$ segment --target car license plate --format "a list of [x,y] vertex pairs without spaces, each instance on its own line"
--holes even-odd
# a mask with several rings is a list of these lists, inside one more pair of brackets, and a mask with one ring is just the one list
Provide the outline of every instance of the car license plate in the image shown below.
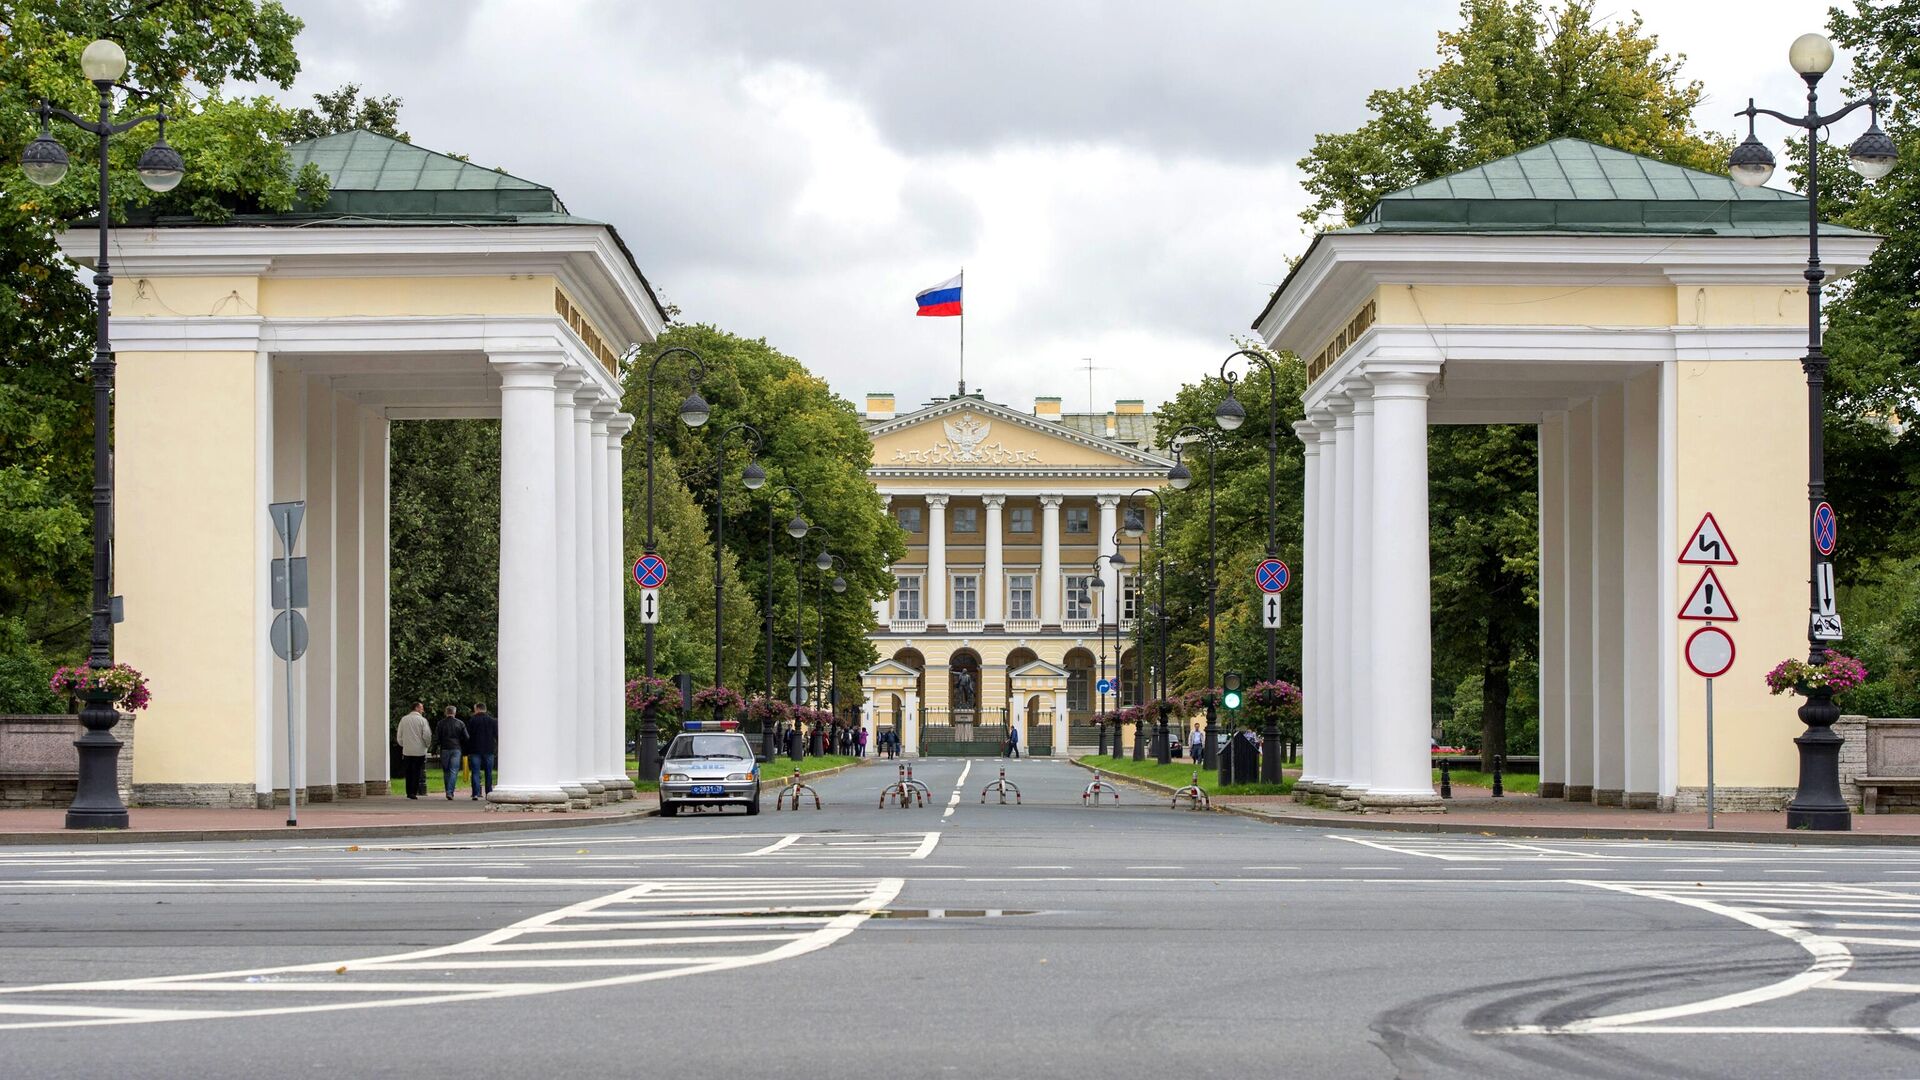
[[698,796],[724,795],[724,786],[716,784],[703,784],[690,787],[690,794]]

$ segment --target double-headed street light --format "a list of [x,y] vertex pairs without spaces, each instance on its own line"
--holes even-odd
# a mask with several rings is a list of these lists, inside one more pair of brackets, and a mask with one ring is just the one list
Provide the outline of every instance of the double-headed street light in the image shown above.
[[[815,679],[815,707],[829,709],[833,707],[833,668],[827,657],[826,620],[827,598],[823,593],[817,606],[816,669],[821,675]],[[833,574],[826,581],[824,586],[834,594],[843,594],[849,586],[844,576],[834,570],[836,566],[843,563],[842,559],[823,548],[814,564],[825,574]],[[831,746],[815,752],[830,752]]]
[[[1167,476],[1169,484],[1177,490],[1186,490],[1192,483],[1191,471],[1184,463],[1184,451],[1189,441],[1198,441],[1206,447],[1208,480],[1208,556],[1204,584],[1208,608],[1205,742],[1201,767],[1225,769],[1216,748],[1218,695],[1215,685],[1216,672],[1217,572],[1217,513],[1215,469],[1215,442],[1210,432],[1196,425],[1186,425],[1176,432],[1172,441],[1175,448],[1175,462]],[[1221,781],[1223,786],[1227,781],[1223,774]]]
[[[1229,368],[1237,358],[1248,359],[1250,375],[1254,365],[1264,368],[1268,377],[1268,419],[1267,438],[1268,482],[1266,559],[1278,559],[1277,536],[1277,488],[1279,368],[1272,357],[1260,351],[1242,348],[1229,355],[1222,363],[1220,375],[1227,385],[1227,396],[1215,409],[1216,425],[1229,432],[1239,429],[1246,419],[1246,410],[1233,394],[1238,376]],[[1264,751],[1261,760],[1262,782],[1277,784],[1281,782],[1278,718],[1274,710],[1268,710],[1263,736]],[[1277,627],[1266,628],[1267,664],[1267,681],[1278,680],[1277,651]]]
[[[144,99],[148,93],[120,83],[128,65],[126,55],[116,42],[98,38],[84,49],[79,66],[98,92],[97,120],[85,119],[43,100],[39,108],[40,132],[22,151],[21,168],[31,183],[47,188],[62,181],[69,168],[67,149],[52,135],[51,120],[56,117],[96,137],[98,174],[97,203],[98,254],[93,277],[97,298],[95,355],[91,368],[93,399],[92,588],[87,668],[100,672],[112,667],[114,610],[112,552],[114,480],[111,450],[112,404],[116,368],[110,333],[111,276],[109,258],[110,201],[109,188],[109,139],[152,120],[157,123],[157,141],[140,155],[136,168],[142,184],[156,193],[172,190],[184,176],[184,160],[165,140],[166,110],[116,123],[112,121],[115,88]],[[78,718],[87,732],[76,740],[78,771],[76,794],[64,820],[67,828],[127,828],[129,815],[117,792],[117,760],[121,745],[111,734],[119,719],[115,694],[91,678],[83,694],[85,704]]]
[[[765,668],[765,688],[770,702],[775,696],[774,671],[775,628],[774,613],[775,538],[781,524],[777,503],[769,501],[766,573],[766,601],[763,615],[766,633]],[[811,528],[803,513],[804,499],[798,490],[788,484],[773,490],[773,495],[790,494],[796,505],[793,516],[783,524],[787,535],[797,541],[803,540]],[[771,761],[775,754],[775,725],[763,721],[762,738],[762,758]]]
[[[1164,688],[1167,640],[1167,621],[1165,605],[1165,549],[1161,546],[1156,560],[1157,600],[1153,607],[1158,653],[1156,665],[1161,683],[1159,695],[1151,695],[1147,664],[1136,664],[1140,672],[1140,701],[1143,709],[1148,700],[1157,700],[1154,742],[1155,761],[1162,765],[1170,763],[1168,720],[1169,709]],[[1123,521],[1122,532],[1136,540],[1136,555],[1145,569],[1141,546],[1146,530],[1144,507],[1133,500],[1143,494],[1152,495],[1157,509],[1156,540],[1161,540],[1157,528],[1166,521],[1164,498],[1158,489],[1139,488],[1131,492]]]
[[[715,659],[713,686],[722,687],[724,678],[723,585],[724,523],[724,481],[727,443],[732,435],[741,434],[747,436],[751,444],[751,457],[741,476],[743,486],[751,491],[765,486],[766,472],[756,459],[764,444],[760,433],[753,425],[739,423],[719,428],[715,441],[716,453],[713,466],[715,477],[714,506],[714,570],[713,574]],[[715,707],[715,720],[722,719],[720,706]]]
[[[1766,183],[1776,165],[1772,153],[1755,135],[1755,118],[1762,113],[1806,132],[1809,261],[1803,275],[1808,283],[1808,351],[1802,363],[1808,386],[1809,482],[1809,664],[1827,663],[1830,641],[1840,639],[1837,618],[1828,625],[1822,617],[1822,582],[1831,583],[1832,523],[1825,501],[1824,438],[1824,382],[1830,362],[1823,349],[1821,303],[1824,272],[1819,255],[1819,150],[1822,130],[1862,107],[1870,109],[1870,128],[1850,145],[1851,168],[1869,181],[1885,176],[1898,162],[1898,147],[1878,126],[1878,109],[1886,102],[1876,92],[1823,116],[1818,107],[1817,85],[1834,61],[1833,45],[1823,35],[1808,33],[1793,41],[1788,60],[1807,85],[1806,112],[1798,117],[1755,106],[1752,100],[1740,114],[1749,120],[1749,136],[1730,154],[1729,171],[1735,181],[1750,188]],[[1841,714],[1829,686],[1806,686],[1806,701],[1797,712],[1807,731],[1795,740],[1799,750],[1799,784],[1787,812],[1787,827],[1842,832],[1851,828],[1851,812],[1839,786],[1838,755],[1843,739],[1831,730]]]
[[[1110,554],[1103,554],[1096,557],[1087,583],[1095,604],[1098,647],[1098,674],[1096,685],[1099,701],[1098,715],[1107,713],[1106,704],[1107,691],[1097,689],[1106,682],[1105,619],[1106,584],[1101,574],[1101,566],[1103,562],[1116,569],[1125,565],[1125,557],[1117,552]],[[1103,725],[1100,735],[1103,751],[1106,744],[1106,726],[1114,728],[1113,754],[1117,757],[1119,752],[1118,723]],[[1118,648],[1118,622],[1116,613],[1116,651]]]
[[[707,423],[712,409],[698,390],[706,375],[704,363],[697,352],[681,345],[661,350],[649,363],[645,379],[646,409],[644,424],[647,442],[645,465],[646,483],[645,510],[646,523],[645,552],[651,555],[657,551],[654,506],[656,432],[654,414],[655,382],[661,363],[670,356],[682,355],[688,358],[687,378],[689,393],[679,407],[678,416],[684,427],[697,428]],[[637,767],[642,778],[657,777],[659,772],[656,709],[651,699],[642,712],[636,747]],[[650,622],[643,626],[645,676],[651,679],[655,673],[655,624]]]

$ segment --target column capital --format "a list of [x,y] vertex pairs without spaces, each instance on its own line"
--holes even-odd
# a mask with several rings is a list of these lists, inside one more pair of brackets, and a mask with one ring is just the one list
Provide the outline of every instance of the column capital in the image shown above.
[[567,368],[555,372],[554,379],[557,395],[564,398],[572,398],[579,393],[578,388],[586,381],[584,375],[576,369]]
[[616,439],[621,439],[630,432],[635,423],[635,418],[631,413],[617,412],[607,422],[608,435]]
[[1350,403],[1355,415],[1371,415],[1374,410],[1375,389],[1372,384],[1362,379],[1357,379],[1342,386],[1341,391]]
[[1036,497],[1043,507],[1052,508],[1058,508],[1064,501],[1065,495],[1040,495]]
[[598,387],[590,381],[580,377],[575,383],[574,398],[574,404],[582,413],[582,420],[587,419],[587,413],[602,400],[602,394]]
[[883,510],[889,508],[894,497],[891,493],[881,492],[880,496],[882,503]]
[[943,494],[929,494],[924,497],[928,507],[938,509],[943,509],[948,503],[950,496]]
[[1376,399],[1425,399],[1428,395],[1428,387],[1442,371],[1443,362],[1438,360],[1403,360],[1381,361],[1377,360],[1367,363],[1359,374],[1372,388]]
[[604,430],[610,430],[609,426],[613,417],[620,413],[617,403],[601,396],[593,405],[591,412],[592,420],[596,426]]
[[502,389],[531,389],[552,390],[555,386],[555,374],[563,369],[560,351],[518,350],[489,354],[489,363],[502,378]]
[[983,504],[990,508],[999,508],[1004,505],[1007,496],[1001,495],[984,495],[980,497]]
[[1303,444],[1303,452],[1310,455],[1318,455],[1320,448],[1321,432],[1312,419],[1304,419],[1295,422],[1292,426],[1294,432]]
[[1123,496],[1116,494],[1100,494],[1095,496],[1096,501],[1099,507],[1103,509],[1112,509],[1118,506]]

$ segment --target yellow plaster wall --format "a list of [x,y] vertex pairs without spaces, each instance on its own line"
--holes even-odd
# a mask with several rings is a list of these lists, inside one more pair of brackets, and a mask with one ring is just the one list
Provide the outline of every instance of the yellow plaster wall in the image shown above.
[[120,352],[116,417],[116,586],[126,600],[127,620],[117,628],[117,657],[148,675],[154,701],[138,720],[134,780],[145,783],[246,783],[254,782],[256,594],[254,537],[263,508],[255,500],[256,357],[250,352]]
[[[1041,469],[1058,466],[1096,466],[1138,468],[1138,463],[1057,437],[1020,427],[1001,419],[979,416],[981,420],[992,423],[982,446],[1002,445],[1007,451],[1033,451],[1038,460],[1009,466]],[[878,467],[903,466],[940,468],[940,464],[922,466],[918,461],[896,461],[896,451],[923,452],[949,440],[941,422],[957,420],[956,415],[926,420],[873,439],[873,463]],[[979,468],[979,464],[958,464],[956,468]]]
[[[1799,698],[1769,695],[1762,676],[1783,658],[1805,654],[1807,606],[1806,437],[1805,380],[1797,361],[1680,363],[1677,375],[1676,530],[1665,558],[1679,552],[1704,513],[1712,511],[1739,559],[1739,565],[1715,569],[1740,619],[1724,626],[1736,643],[1736,662],[1726,675],[1715,680],[1716,781],[1720,786],[1791,787],[1797,782],[1797,759],[1791,740],[1805,730],[1794,716]],[[1680,658],[1679,667],[1678,783],[1682,787],[1702,787],[1706,780],[1704,682]],[[1686,600],[1701,575],[1701,567],[1675,566],[1675,609]],[[1677,644],[1679,649],[1701,622],[1682,622]]]
[[1377,295],[1378,323],[1402,325],[1554,325],[1669,326],[1675,324],[1676,296],[1671,286],[1469,285],[1412,286],[1383,284]]
[[120,278],[115,283],[112,312],[114,317],[160,317],[253,316],[259,313],[259,279],[246,275],[233,276]]
[[1677,324],[1699,326],[1806,326],[1807,298],[1804,287],[1754,286],[1683,286],[1676,289]]
[[553,315],[555,279],[547,275],[451,277],[265,278],[260,281],[260,308],[263,315],[285,317],[487,315],[510,314]]

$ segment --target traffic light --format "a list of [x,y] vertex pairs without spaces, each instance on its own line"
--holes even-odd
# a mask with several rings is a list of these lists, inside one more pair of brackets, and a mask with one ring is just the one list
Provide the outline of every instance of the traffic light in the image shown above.
[[1230,711],[1237,711],[1241,706],[1243,700],[1241,691],[1242,677],[1238,672],[1229,671],[1224,674],[1222,682],[1223,687],[1222,702],[1223,707]]

